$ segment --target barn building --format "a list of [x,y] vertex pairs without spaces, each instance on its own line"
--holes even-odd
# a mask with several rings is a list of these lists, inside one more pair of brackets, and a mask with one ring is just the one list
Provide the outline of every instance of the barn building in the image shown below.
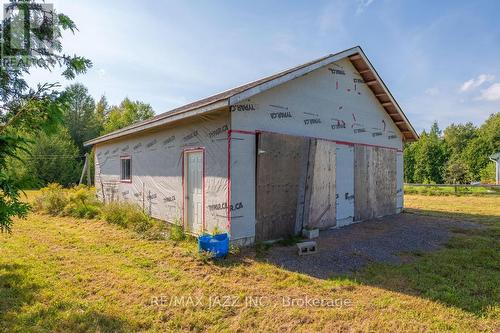
[[182,221],[186,231],[194,234],[227,230],[233,243],[240,245],[283,238],[309,228],[325,229],[344,226],[355,222],[401,212],[403,205],[403,142],[418,139],[414,129],[360,47],[355,47],[339,53],[330,55],[186,105],[86,142],[95,147],[95,182],[99,197],[106,201],[117,200],[135,202],[154,218],[169,221]]

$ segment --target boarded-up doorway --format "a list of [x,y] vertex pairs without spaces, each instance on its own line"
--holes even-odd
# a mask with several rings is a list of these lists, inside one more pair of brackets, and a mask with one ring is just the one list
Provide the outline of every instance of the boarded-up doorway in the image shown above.
[[317,139],[311,139],[310,144],[307,177],[305,191],[305,202],[303,224],[304,227],[312,228],[327,229],[336,225],[336,144],[330,141]]
[[300,184],[306,170],[309,145],[309,139],[301,137],[271,133],[259,133],[257,137],[257,167],[256,190],[256,241],[272,240],[287,237],[296,233],[295,226]]
[[274,240],[300,233],[303,227],[307,227],[324,229],[334,226],[336,222],[335,189],[335,162],[336,150],[335,143],[330,141],[265,132],[258,134],[257,141],[256,213],[256,241]]
[[396,151],[391,149],[376,147],[357,145],[355,147],[355,159],[354,178],[355,186],[354,190],[355,194],[355,221],[357,221],[394,214],[396,213],[396,193],[397,189],[396,178]]

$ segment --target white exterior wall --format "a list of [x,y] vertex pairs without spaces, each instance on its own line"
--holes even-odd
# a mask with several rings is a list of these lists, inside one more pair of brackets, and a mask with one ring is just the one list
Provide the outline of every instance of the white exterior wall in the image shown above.
[[255,202],[255,187],[256,181],[255,177],[256,167],[255,161],[256,151],[255,136],[232,132],[230,142],[231,176],[230,174],[231,184],[231,238],[233,242],[240,245],[244,245],[253,243],[255,234],[255,213],[256,209]]
[[[237,213],[233,210],[232,222],[245,227],[232,230],[233,239],[252,237],[255,229],[255,185],[256,141],[254,135],[255,131],[265,131],[327,139],[349,143],[367,144],[391,148],[401,151],[403,146],[402,135],[391,119],[368,87],[363,83],[360,75],[348,60],[344,59],[256,95],[231,107],[231,119],[232,137],[238,137],[239,143],[231,139],[231,202],[243,202],[243,206],[248,208]],[[336,171],[339,178],[353,178],[353,171],[339,166]],[[398,187],[402,182],[402,160],[398,165]],[[398,196],[398,208],[402,201],[402,187],[400,199]],[[343,162],[337,159],[337,163]]]
[[[189,122],[149,134],[144,134],[97,145],[95,153],[96,173],[95,185],[99,195],[102,199],[102,188],[106,193],[106,197],[109,202],[112,195],[115,200],[135,202],[142,208],[144,201],[144,211],[153,217],[167,221],[183,218],[183,151],[193,148],[203,147],[205,151],[204,169],[205,197],[204,209],[205,213],[205,230],[210,232],[216,227],[222,230],[226,230],[228,222],[227,214],[228,186],[227,178],[228,166],[228,142],[229,116],[227,111],[194,118]],[[120,182],[120,156],[131,155],[131,167],[132,179],[130,183]]]

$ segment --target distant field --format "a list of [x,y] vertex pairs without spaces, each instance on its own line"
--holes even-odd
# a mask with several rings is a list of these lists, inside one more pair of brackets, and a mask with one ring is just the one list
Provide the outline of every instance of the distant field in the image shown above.
[[405,185],[404,190],[405,194],[433,195],[455,195],[459,196],[464,195],[482,196],[495,195],[500,195],[500,188],[487,188],[470,186],[466,187],[462,187],[434,186],[417,186]]
[[[16,221],[11,235],[0,234],[0,332],[155,332],[178,331],[218,332],[235,331],[282,331],[371,332],[394,331],[417,332],[431,331],[478,332],[498,332],[500,317],[499,273],[500,269],[500,197],[437,197],[405,195],[407,214],[431,214],[480,223],[483,227],[472,230],[459,230],[447,246],[435,252],[405,254],[409,262],[398,266],[374,264],[354,274],[323,280],[291,272],[268,263],[256,251],[249,249],[224,261],[215,263],[198,256],[195,242],[151,241],[141,239],[133,232],[96,220],[78,220],[70,218],[57,218],[32,214],[25,220]],[[342,306],[326,307],[287,306],[283,304],[283,297],[343,300]],[[245,300],[261,296],[266,298],[262,306],[245,306]],[[173,297],[192,297],[193,302],[176,305],[169,304]],[[221,303],[226,295],[238,306],[225,306]],[[195,304],[198,298],[203,304]]]
[[490,224],[500,228],[500,197],[496,196],[481,197],[461,196],[458,197],[454,196],[430,197],[423,195],[405,195],[405,209],[410,212],[421,214],[447,216],[480,222]]

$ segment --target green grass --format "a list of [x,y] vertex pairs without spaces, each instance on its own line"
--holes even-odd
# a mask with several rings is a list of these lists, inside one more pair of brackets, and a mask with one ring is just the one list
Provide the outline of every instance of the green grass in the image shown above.
[[417,186],[405,185],[404,190],[405,194],[427,195],[436,196],[461,196],[466,195],[477,196],[500,195],[500,189],[496,188],[491,188],[475,187],[471,186],[467,187],[460,187],[436,186]]
[[355,275],[356,279],[366,284],[375,285],[385,289],[417,295],[438,302],[473,313],[480,317],[500,318],[500,248],[498,240],[500,236],[500,229],[496,227],[483,230],[456,230],[460,233],[450,241],[444,249],[429,254],[415,253],[409,255],[413,260],[409,263],[399,266],[380,264],[371,265]]
[[[31,214],[28,219],[16,221],[11,235],[0,234],[0,332],[158,332],[175,331],[222,332],[245,331],[345,331],[436,331],[474,332],[481,331],[497,332],[500,318],[498,287],[499,266],[498,229],[500,214],[499,198],[483,197],[439,197],[405,196],[409,213],[446,215],[451,218],[473,220],[482,224],[483,228],[458,232],[446,247],[436,252],[404,254],[411,259],[405,264],[397,266],[374,264],[353,275],[322,280],[284,270],[268,263],[252,250],[246,250],[223,261],[206,260],[197,256],[196,243],[192,241],[153,241],[140,238],[135,232],[98,220],[89,220]],[[280,301],[284,297],[350,300],[350,305],[341,307],[284,307]],[[262,306],[208,306],[208,298],[226,296],[242,300],[248,297],[267,297]],[[203,306],[168,306],[157,302],[160,298],[171,299],[175,296],[201,297],[204,301]],[[450,199],[464,199],[450,209]]]

